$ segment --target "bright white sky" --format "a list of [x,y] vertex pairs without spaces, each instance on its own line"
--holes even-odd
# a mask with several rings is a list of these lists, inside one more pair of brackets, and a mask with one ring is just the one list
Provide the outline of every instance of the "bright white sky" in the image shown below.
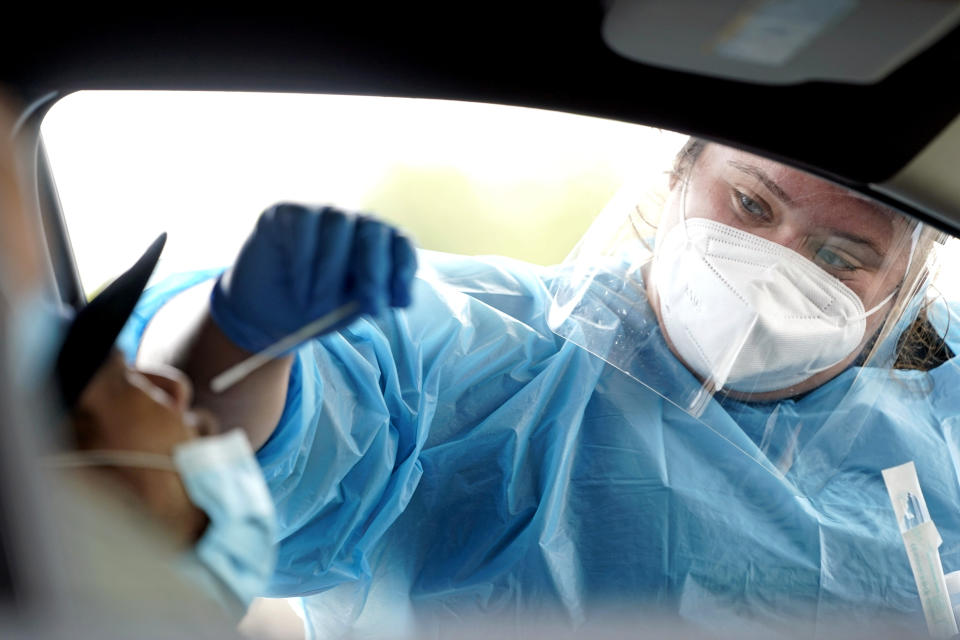
[[[430,236],[433,249],[460,250],[478,228],[525,237],[551,225],[585,225],[613,194],[600,193],[581,223],[565,218],[551,220],[552,204],[566,197],[565,185],[591,175],[606,183],[632,190],[665,170],[686,136],[625,123],[547,111],[473,103],[376,97],[204,92],[82,92],[65,97],[50,110],[41,127],[84,286],[89,294],[127,267],[162,230],[170,235],[154,279],[177,271],[228,265],[262,209],[281,200],[363,209],[371,193],[399,168],[441,168],[469,179],[466,193],[421,193],[411,207],[451,212],[395,220],[417,236]],[[939,251],[944,268],[937,285],[954,300],[960,295],[960,247],[954,239],[948,251]],[[486,209],[487,203],[514,197],[517,185],[533,185],[533,197],[514,208]],[[425,230],[424,225],[441,225],[441,230]],[[478,205],[485,220],[476,220]]]
[[[176,271],[229,264],[260,211],[279,200],[363,208],[366,197],[397,167],[449,167],[491,190],[503,190],[525,181],[547,186],[594,171],[622,180],[643,172],[662,172],[685,137],[625,123],[545,111],[473,103],[370,97],[277,94],[182,92],[82,92],[65,97],[47,115],[41,128],[84,286],[89,293],[132,263],[152,239],[164,229],[170,234],[156,277]],[[449,201],[450,214],[443,222],[451,235],[458,233],[456,213],[464,204]],[[517,221],[498,219],[495,210],[490,219],[509,233]]]

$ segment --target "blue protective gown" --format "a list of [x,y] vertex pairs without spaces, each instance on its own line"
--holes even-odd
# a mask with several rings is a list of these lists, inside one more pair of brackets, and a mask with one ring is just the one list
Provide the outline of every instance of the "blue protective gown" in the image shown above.
[[[855,367],[800,398],[765,405],[715,397],[698,421],[654,391],[552,333],[546,325],[551,271],[504,259],[455,257],[424,252],[412,308],[368,319],[304,345],[296,355],[284,414],[272,438],[256,453],[279,511],[279,562],[269,596],[302,596],[308,622],[316,636],[347,630],[440,626],[478,614],[495,614],[498,620],[559,619],[575,626],[647,610],[716,631],[835,635],[838,625],[887,620],[909,632],[926,632],[917,591],[880,471],[913,459],[930,512],[944,540],[941,551],[945,571],[960,570],[960,388],[953,360],[928,373]],[[171,295],[213,274],[201,273],[176,277],[147,292],[120,341],[131,355],[148,320]],[[656,334],[642,348],[651,361],[665,362],[650,384],[660,392],[700,386]]]

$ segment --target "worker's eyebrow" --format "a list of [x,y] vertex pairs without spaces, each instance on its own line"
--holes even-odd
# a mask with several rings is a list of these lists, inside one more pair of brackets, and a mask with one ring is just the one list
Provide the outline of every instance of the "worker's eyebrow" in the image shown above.
[[729,160],[728,164],[736,169],[753,177],[760,181],[772,194],[785,204],[791,203],[792,199],[784,190],[759,167],[734,160]]
[[874,252],[878,258],[883,258],[886,253],[876,241],[871,238],[858,234],[836,229],[830,229],[831,234],[865,246]]

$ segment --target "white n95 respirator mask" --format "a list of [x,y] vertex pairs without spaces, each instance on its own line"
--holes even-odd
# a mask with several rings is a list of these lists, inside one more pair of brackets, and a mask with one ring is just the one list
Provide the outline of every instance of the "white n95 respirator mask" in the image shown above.
[[210,522],[204,534],[194,547],[199,559],[245,607],[265,589],[272,575],[276,559],[275,539],[276,531],[276,517],[272,499],[245,432],[239,428],[219,435],[197,438],[177,445],[174,449],[172,459],[191,501],[208,515]]
[[672,345],[684,362],[703,379],[711,381],[714,388],[754,393],[787,389],[848,358],[864,339],[867,318],[893,297],[893,293],[869,311],[865,311],[859,296],[846,285],[798,253],[779,244],[713,220],[693,218],[681,222],[667,232],[657,246],[650,275],[659,297],[661,321]]

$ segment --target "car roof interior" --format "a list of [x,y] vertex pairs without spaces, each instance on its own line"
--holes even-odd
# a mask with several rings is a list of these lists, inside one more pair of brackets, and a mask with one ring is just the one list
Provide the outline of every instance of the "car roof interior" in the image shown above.
[[[0,60],[1,78],[28,103],[82,89],[156,89],[274,91],[383,95],[477,101],[551,109],[641,123],[695,134],[770,155],[852,184],[880,183],[902,168],[958,115],[960,96],[950,79],[960,60],[960,35],[954,3],[932,3],[952,9],[939,26],[939,38],[874,82],[864,84],[817,80],[791,84],[751,83],[644,64],[615,53],[603,37],[606,2],[519,6],[493,2],[471,11],[431,8],[326,9],[313,15],[287,17],[127,18],[86,14],[45,26],[44,37],[27,47],[7,42]],[[669,23],[666,27],[683,28],[683,23]]]

